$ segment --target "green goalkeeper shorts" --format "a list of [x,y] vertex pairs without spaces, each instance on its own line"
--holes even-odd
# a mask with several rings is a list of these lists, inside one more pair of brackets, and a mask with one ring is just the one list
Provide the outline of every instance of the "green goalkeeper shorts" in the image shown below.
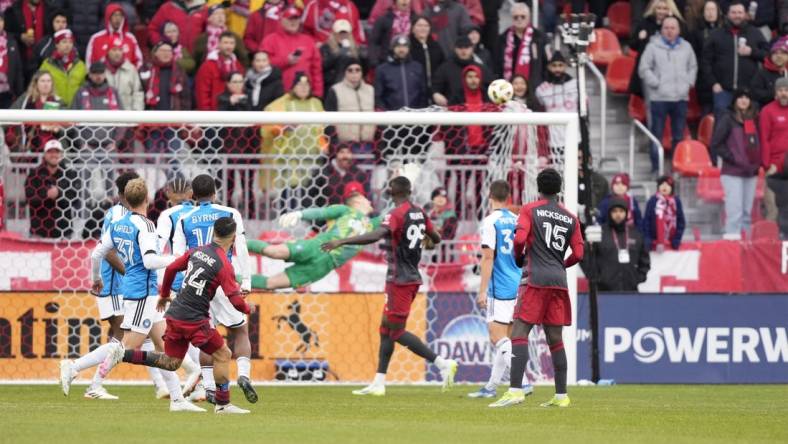
[[305,286],[315,282],[321,279],[331,272],[335,267],[332,257],[329,254],[322,251],[320,243],[313,239],[308,240],[299,240],[288,242],[287,244],[290,254],[288,261],[295,264],[286,269],[285,273],[288,277],[292,288],[297,288]]

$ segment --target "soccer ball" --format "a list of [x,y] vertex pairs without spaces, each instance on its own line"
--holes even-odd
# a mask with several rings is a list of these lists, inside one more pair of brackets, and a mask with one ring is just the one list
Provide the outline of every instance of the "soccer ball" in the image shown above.
[[494,103],[500,105],[505,103],[511,100],[514,93],[512,84],[508,81],[504,79],[497,79],[490,84],[488,88],[488,98]]

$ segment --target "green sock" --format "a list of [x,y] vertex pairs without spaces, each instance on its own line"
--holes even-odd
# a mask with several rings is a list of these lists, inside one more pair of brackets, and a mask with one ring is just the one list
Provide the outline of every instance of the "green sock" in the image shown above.
[[267,277],[260,275],[254,274],[251,278],[251,282],[252,288],[261,289],[267,289]]
[[258,254],[262,254],[264,249],[271,244],[264,241],[256,240],[247,240],[247,247],[250,252]]

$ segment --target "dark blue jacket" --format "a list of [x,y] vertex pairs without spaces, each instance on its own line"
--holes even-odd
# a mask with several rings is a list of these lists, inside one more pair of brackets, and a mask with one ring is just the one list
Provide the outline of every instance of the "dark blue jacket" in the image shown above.
[[375,107],[389,111],[399,109],[403,107],[422,108],[427,106],[427,93],[424,70],[421,64],[408,58],[403,61],[395,60],[391,56],[387,62],[377,67],[374,87],[375,91]]
[[[605,225],[607,222],[610,201],[614,196],[611,194],[606,195],[598,205],[598,215],[597,220],[600,225]],[[642,215],[637,200],[631,197],[632,208],[629,209],[629,213],[633,215],[633,225],[640,228],[642,224]]]
[[[651,197],[647,203],[644,217],[642,222],[641,231],[643,234],[645,244],[648,248],[652,248],[653,241],[655,241],[657,236],[656,217],[655,211],[657,199],[657,195]],[[686,222],[683,211],[683,206],[679,197],[674,196],[676,202],[677,214],[676,231],[674,236],[671,240],[671,246],[675,249],[679,248],[685,227]]]

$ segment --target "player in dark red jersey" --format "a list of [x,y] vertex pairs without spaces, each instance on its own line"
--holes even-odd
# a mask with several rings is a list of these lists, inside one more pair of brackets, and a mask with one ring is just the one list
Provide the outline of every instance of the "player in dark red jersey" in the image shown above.
[[426,240],[434,245],[440,242],[440,236],[435,230],[426,214],[422,209],[410,202],[411,183],[405,176],[399,176],[390,181],[389,192],[396,207],[387,214],[379,228],[369,233],[325,243],[322,247],[326,252],[344,245],[362,245],[374,243],[385,238],[386,242],[388,268],[385,291],[387,296],[380,328],[380,340],[378,370],[371,385],[359,390],[355,390],[352,394],[380,396],[385,395],[385,378],[390,359],[394,350],[395,342],[407,347],[410,351],[436,365],[443,380],[443,391],[452,386],[458,365],[456,361],[440,357],[415,335],[405,330],[412,303],[422,282],[419,270],[423,244]]
[[[562,184],[562,178],[556,170],[549,168],[538,174],[537,183],[540,199],[525,206],[520,210],[514,243],[514,251],[517,264],[523,267],[523,276],[516,305],[511,340],[512,344],[511,383],[509,391],[489,407],[504,407],[521,403],[525,400],[522,385],[524,371],[528,360],[528,335],[534,325],[541,324],[544,329],[554,365],[556,394],[550,401],[543,403],[543,407],[557,406],[566,408],[571,403],[566,393],[567,369],[567,360],[562,338],[562,327],[571,325],[572,317],[565,269],[578,263],[583,257],[583,241],[579,222],[576,216],[568,211],[558,200]],[[572,250],[571,255],[564,260],[568,248]]]
[[164,335],[165,353],[125,350],[119,347],[111,351],[106,362],[110,369],[120,362],[125,362],[173,371],[180,367],[190,343],[213,357],[215,378],[217,388],[215,396],[215,414],[241,414],[250,412],[229,403],[229,364],[232,354],[221,335],[210,325],[209,312],[210,304],[218,287],[222,289],[234,307],[247,315],[251,310],[241,295],[241,290],[236,282],[234,269],[228,259],[226,251],[233,246],[235,240],[236,224],[232,217],[223,217],[216,220],[213,227],[214,234],[212,243],[190,250],[166,268],[157,307],[158,311],[164,311],[168,304],[172,284],[177,273],[186,270],[181,291],[171,303],[165,314],[166,330]]

